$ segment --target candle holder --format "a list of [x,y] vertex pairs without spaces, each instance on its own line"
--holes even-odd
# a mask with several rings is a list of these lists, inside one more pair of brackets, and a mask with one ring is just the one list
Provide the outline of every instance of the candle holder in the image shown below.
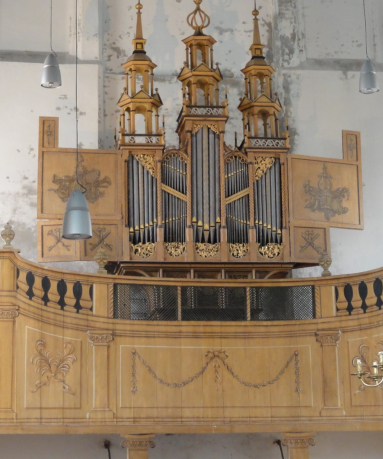
[[353,358],[352,363],[355,368],[356,366],[357,372],[350,375],[358,377],[362,384],[359,390],[364,390],[365,387],[372,387],[370,388],[378,387],[383,390],[383,342],[379,342],[375,344],[381,349],[376,356],[376,360],[374,360],[370,366],[369,361],[370,349],[368,345],[363,344],[359,347],[359,351],[360,355]]

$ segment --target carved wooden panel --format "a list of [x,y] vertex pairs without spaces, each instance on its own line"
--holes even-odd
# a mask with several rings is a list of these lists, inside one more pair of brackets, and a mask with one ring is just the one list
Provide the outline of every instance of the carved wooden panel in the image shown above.
[[[105,217],[117,219],[121,217],[121,193],[118,193],[118,153],[114,151],[103,151],[81,150],[79,155],[78,172],[79,182],[86,188],[85,195],[87,199],[92,217],[106,218]],[[40,168],[38,194],[38,218],[62,218],[65,211],[67,201],[72,191],[77,187],[76,180],[76,150],[62,149],[58,151],[43,150],[40,154]]]
[[122,225],[118,222],[114,223],[109,220],[105,221],[92,219],[92,226],[93,234],[92,238],[82,242],[81,247],[81,259],[86,260],[93,261],[96,254],[100,247],[104,249],[110,260],[122,259]]
[[343,149],[343,159],[347,161],[360,161],[361,147],[361,143],[360,132],[352,131],[342,131]]
[[289,162],[290,210],[292,219],[296,221],[306,221],[319,222],[334,227],[363,229],[362,196],[361,167],[358,162],[349,162],[338,160],[291,155]]
[[81,408],[81,367],[82,363],[81,346],[81,339],[71,338],[54,333],[47,332],[27,326],[25,330],[25,377],[24,392],[25,408],[50,409],[77,408]]
[[40,117],[40,130],[39,137],[40,135],[39,144],[40,148],[58,148],[59,142],[59,118],[55,117],[51,118]]
[[330,255],[331,249],[330,244],[329,231],[329,227],[322,227],[308,223],[305,225],[292,226],[291,231],[291,237],[292,257],[294,261],[298,262],[317,263],[323,251]]
[[56,261],[74,261],[80,259],[80,242],[78,241],[62,239],[62,220],[51,220],[49,221],[42,221],[38,222],[38,260],[41,261],[51,262]]

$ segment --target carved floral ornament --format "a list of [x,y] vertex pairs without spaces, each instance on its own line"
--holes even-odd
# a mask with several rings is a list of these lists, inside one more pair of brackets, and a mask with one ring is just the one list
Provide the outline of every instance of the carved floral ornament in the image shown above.
[[269,169],[273,166],[275,162],[275,158],[269,157],[262,157],[258,156],[260,157],[255,157],[254,162],[254,180],[256,181],[260,179],[267,171]]
[[132,438],[125,438],[122,442],[120,447],[125,448],[133,450],[146,450],[150,448],[154,448],[155,447],[155,443],[153,439],[151,438],[146,438],[148,437],[140,439]]
[[307,448],[311,446],[315,445],[315,441],[313,437],[313,434],[285,434],[285,438],[282,440],[282,444],[289,447],[290,448]]
[[30,392],[35,393],[44,386],[48,386],[54,381],[62,384],[62,388],[64,392],[74,395],[74,393],[69,385],[65,381],[66,377],[72,366],[77,360],[77,358],[74,354],[74,346],[70,343],[63,343],[63,352],[58,352],[54,359],[51,355],[50,351],[46,350],[46,341],[41,338],[36,343],[37,354],[32,355],[30,362],[36,365],[35,372],[41,374],[41,379],[35,383],[35,389]]
[[88,332],[88,340],[94,345],[108,345],[114,339],[112,334],[109,333],[95,334],[89,331]]
[[148,243],[144,244],[140,243],[138,244],[132,244],[131,246],[131,250],[132,254],[141,258],[148,258],[154,254],[156,248],[156,244],[154,243]]
[[272,243],[268,243],[267,245],[259,248],[259,253],[264,257],[269,259],[273,259],[277,257],[282,254],[283,250],[283,246],[282,244]]
[[243,258],[247,256],[249,252],[249,244],[244,243],[244,244],[237,243],[233,244],[231,243],[229,247],[230,252],[233,257],[239,259]]
[[174,242],[172,243],[165,243],[165,246],[167,251],[170,256],[174,257],[178,257],[182,255],[185,251],[186,244],[184,243]]
[[199,256],[203,258],[212,258],[216,256],[219,252],[220,248],[220,244],[218,243],[214,244],[204,243],[196,243],[196,251],[198,255]]
[[154,177],[156,177],[156,174],[155,159],[154,155],[146,154],[134,154],[135,159],[141,163],[146,170]]

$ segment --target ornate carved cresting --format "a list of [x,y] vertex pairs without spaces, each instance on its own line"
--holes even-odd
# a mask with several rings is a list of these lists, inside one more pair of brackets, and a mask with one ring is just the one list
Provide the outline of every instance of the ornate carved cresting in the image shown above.
[[134,154],[134,157],[144,166],[146,170],[148,170],[150,174],[154,177],[156,177],[156,174],[155,159],[154,155],[144,154]]
[[0,310],[0,320],[12,320],[18,317],[19,313],[17,310],[13,309],[14,310]]
[[176,242],[172,243],[166,243],[165,246],[167,251],[170,256],[174,257],[178,257],[182,255],[185,251],[186,245],[185,243],[181,243]]
[[138,244],[132,245],[131,248],[132,254],[137,256],[141,258],[148,258],[154,254],[156,248],[156,244],[154,243],[148,243],[144,244],[140,243]]
[[37,341],[35,346],[38,353],[31,356],[30,362],[36,365],[35,373],[40,373],[43,379],[35,383],[36,388],[30,392],[36,392],[44,386],[49,386],[52,380],[61,383],[64,392],[74,395],[74,393],[69,385],[65,381],[66,377],[72,366],[77,361],[77,357],[74,354],[74,346],[70,343],[63,343],[63,352],[57,353],[55,358],[52,358],[50,351],[46,350],[46,341],[42,338]]
[[196,243],[196,251],[198,255],[199,256],[203,258],[211,258],[216,256],[219,252],[220,248],[220,244],[198,243]]
[[[101,197],[105,196],[105,189],[112,184],[111,179],[107,176],[101,179],[101,174],[100,170],[96,168],[88,169],[84,162],[84,157],[80,155],[76,167],[77,169],[78,181],[86,190],[84,194],[88,202],[93,203],[97,202]],[[56,173],[53,176],[52,182],[59,187],[55,189],[52,188],[47,191],[54,191],[62,202],[67,202],[71,194],[74,190],[79,188],[75,172],[73,175],[58,176]]]
[[193,115],[210,116],[224,115],[224,110],[223,108],[205,107],[190,107],[189,110],[189,114]]
[[260,179],[267,171],[269,169],[274,165],[275,161],[275,159],[271,157],[256,157],[254,161],[254,180],[256,181]]
[[205,126],[206,126],[212,130],[217,134],[219,134],[219,129],[218,124],[206,123],[200,123],[198,124],[194,124],[193,127],[192,133],[194,134],[198,132],[199,130]]
[[283,249],[283,245],[281,244],[274,243],[270,243],[265,246],[259,248],[259,253],[263,256],[269,259],[273,259],[277,257],[282,254]]
[[3,247],[3,249],[11,249],[13,248],[11,244],[15,236],[15,233],[8,221],[1,233],[1,236],[5,243]]
[[134,348],[132,351],[132,387],[131,391],[135,394],[138,390],[137,381],[137,358],[157,382],[170,388],[182,388],[190,384],[202,376],[210,365],[213,363],[215,382],[219,389],[221,381],[221,363],[228,373],[242,385],[246,387],[258,389],[274,384],[280,379],[293,361],[295,366],[295,393],[300,394],[300,377],[299,352],[295,351],[274,378],[268,381],[256,382],[250,382],[243,379],[235,373],[232,367],[228,365],[227,360],[229,356],[224,350],[218,351],[208,350],[205,355],[206,361],[204,366],[196,373],[185,380],[177,383],[173,382],[167,382],[159,376],[156,373],[140,354]]
[[237,259],[243,258],[247,256],[249,252],[249,244],[243,244],[238,243],[234,244],[230,244],[229,248],[231,255],[235,258],[239,258]]
[[254,138],[250,139],[250,147],[274,148],[281,148],[285,147],[286,141],[283,139],[269,139],[257,138]]
[[304,192],[309,195],[309,203],[304,207],[309,209],[313,212],[323,212],[325,220],[329,221],[333,216],[344,214],[348,212],[348,208],[342,206],[343,199],[348,200],[350,195],[349,189],[345,187],[337,188],[336,190],[332,190],[332,177],[327,170],[327,163],[323,164],[322,172],[318,175],[319,179],[317,189],[310,185],[310,180],[304,183]]

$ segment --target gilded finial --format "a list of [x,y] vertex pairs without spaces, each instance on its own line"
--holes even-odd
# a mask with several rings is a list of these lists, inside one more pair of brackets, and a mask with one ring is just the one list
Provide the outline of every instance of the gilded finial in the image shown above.
[[263,50],[264,46],[261,43],[259,27],[259,19],[258,21],[259,12],[257,9],[256,0],[254,2],[254,9],[252,13],[254,17],[253,22],[254,22],[253,29],[253,42],[250,48],[253,57],[256,56],[262,56],[263,54]]
[[187,20],[188,25],[195,31],[195,35],[203,35],[203,29],[208,27],[210,24],[210,17],[202,10],[200,6],[203,0],[194,0],[194,3],[197,5],[195,10],[190,14],[188,15]]

